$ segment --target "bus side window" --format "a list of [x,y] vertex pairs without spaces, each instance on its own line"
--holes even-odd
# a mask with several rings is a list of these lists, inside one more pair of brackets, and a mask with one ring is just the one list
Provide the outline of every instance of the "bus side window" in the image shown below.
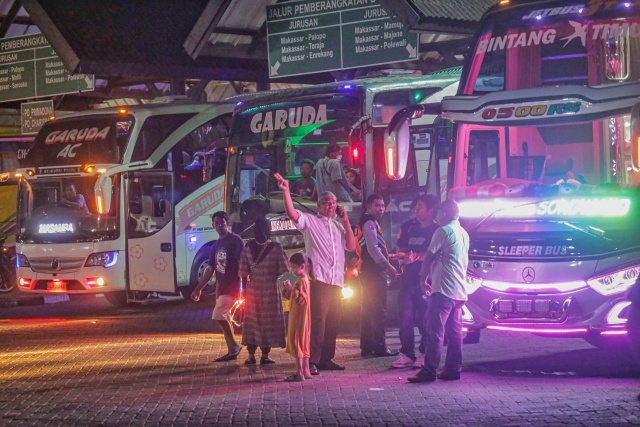
[[[226,150],[228,143],[228,137],[229,125],[227,116],[217,117],[193,130],[178,143],[177,148],[186,156],[180,168],[173,164],[173,170],[176,174],[176,178],[182,182],[178,184],[183,190],[182,198],[189,195],[207,182],[224,175],[226,167]],[[185,161],[188,155],[189,160]]]

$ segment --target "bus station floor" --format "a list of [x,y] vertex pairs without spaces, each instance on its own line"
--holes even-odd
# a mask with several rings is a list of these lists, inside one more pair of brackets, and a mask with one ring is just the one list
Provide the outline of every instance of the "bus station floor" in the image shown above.
[[[115,309],[102,298],[86,298],[62,304],[0,308],[0,425],[250,425],[443,425],[539,426],[556,425],[640,425],[640,370],[626,351],[596,349],[580,339],[547,338],[526,334],[484,331],[479,344],[465,345],[462,377],[459,381],[407,384],[407,377],[415,374],[413,369],[393,369],[388,366],[395,358],[361,358],[356,333],[352,329],[341,332],[336,360],[347,367],[343,372],[327,372],[301,383],[287,383],[282,380],[295,369],[293,359],[281,349],[272,350],[276,365],[246,367],[243,362],[247,354],[245,348],[237,361],[217,363],[213,360],[226,351],[223,340],[210,319],[212,305],[206,301],[198,304],[175,300],[148,306]],[[399,348],[397,329],[388,329],[388,344],[391,349]]]

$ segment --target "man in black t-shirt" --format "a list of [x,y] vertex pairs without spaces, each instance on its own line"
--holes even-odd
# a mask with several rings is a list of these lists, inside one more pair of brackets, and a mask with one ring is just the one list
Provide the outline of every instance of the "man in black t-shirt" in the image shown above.
[[229,314],[239,296],[240,291],[239,260],[243,245],[242,238],[228,230],[229,220],[227,213],[219,211],[212,215],[213,226],[219,235],[219,239],[212,246],[209,258],[209,264],[192,295],[192,300],[199,301],[202,290],[215,272],[216,278],[216,302],[212,317],[219,324],[222,329],[228,349],[228,353],[215,360],[218,361],[226,361],[236,359],[242,348],[235,340],[233,328],[229,318]]
[[[417,198],[412,204],[412,210],[416,218],[401,225],[397,243],[397,252],[402,255],[403,272],[401,278],[401,287],[398,294],[398,301],[401,321],[399,335],[401,343],[400,358],[390,366],[399,368],[412,366],[421,367],[424,362],[424,357],[426,338],[425,334],[427,305],[427,299],[420,285],[420,272],[423,260],[434,233],[439,227],[435,221],[439,200],[434,196],[426,195]],[[415,349],[414,326],[417,325],[422,336],[419,348],[420,355],[416,357]]]

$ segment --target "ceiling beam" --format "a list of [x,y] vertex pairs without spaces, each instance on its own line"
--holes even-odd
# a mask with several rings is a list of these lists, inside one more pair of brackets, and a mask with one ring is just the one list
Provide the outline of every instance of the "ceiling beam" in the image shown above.
[[231,3],[231,0],[209,0],[207,4],[183,44],[183,46],[188,55],[194,60],[198,58],[200,52],[207,43],[208,40],[217,25]]
[[7,14],[2,21],[0,25],[0,38],[4,38],[6,35],[9,28],[14,21],[16,17],[18,12],[22,6],[18,0],[13,0],[10,8]]
[[264,48],[265,49],[258,49],[249,54],[243,46],[246,45],[235,45],[227,43],[221,43],[211,44],[209,43],[200,50],[200,57],[225,58],[260,60],[265,61],[265,65],[268,58],[266,50],[266,42]]

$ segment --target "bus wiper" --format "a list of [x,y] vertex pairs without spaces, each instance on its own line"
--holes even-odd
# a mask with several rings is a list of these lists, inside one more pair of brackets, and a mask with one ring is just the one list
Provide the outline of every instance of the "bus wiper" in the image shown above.
[[585,229],[567,221],[550,221],[552,222],[564,225],[588,235],[596,238],[600,238],[609,241],[613,240],[605,236],[605,231],[595,227],[589,226]]
[[538,201],[534,201],[532,202],[523,203],[521,204],[497,209],[491,212],[485,217],[481,220],[473,227],[468,231],[469,235],[473,234],[484,222],[491,218],[497,213],[503,211],[509,210],[514,208],[518,208],[529,205],[533,204],[537,204],[540,202]]

